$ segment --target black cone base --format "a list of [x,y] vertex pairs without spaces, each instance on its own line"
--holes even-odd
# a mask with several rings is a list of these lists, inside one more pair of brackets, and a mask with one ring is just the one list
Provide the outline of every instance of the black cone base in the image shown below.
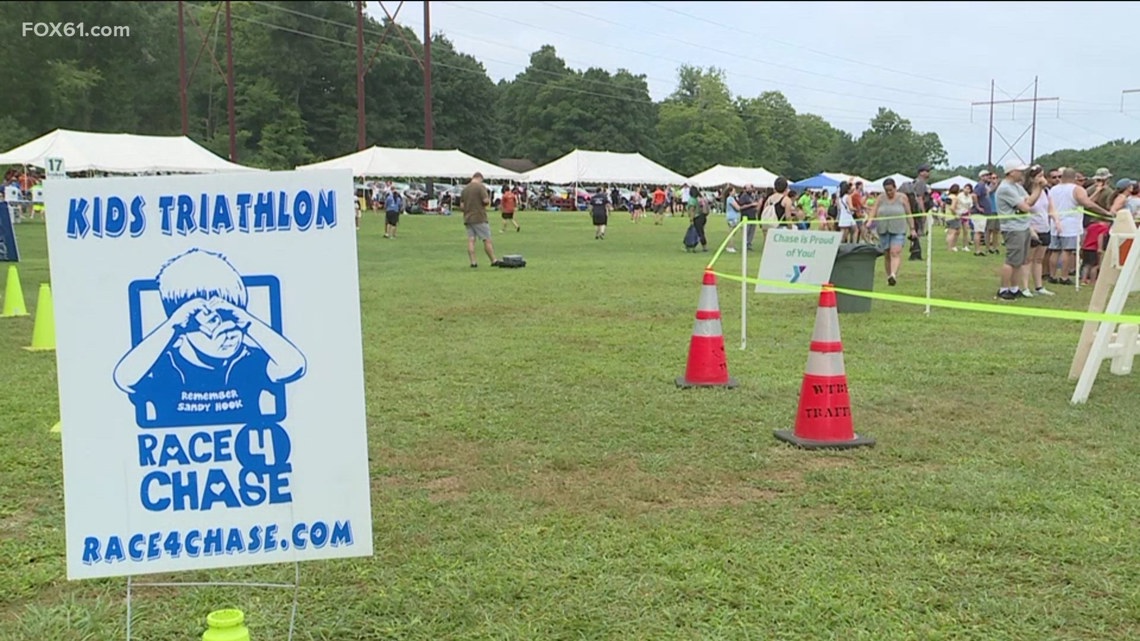
[[776,430],[773,434],[777,439],[804,449],[812,450],[819,449],[852,449],[858,447],[871,447],[875,446],[875,439],[855,434],[855,438],[849,441],[825,441],[801,438],[796,436],[792,430]]
[[737,380],[729,376],[727,383],[719,384],[697,383],[687,381],[683,376],[676,379],[676,383],[677,387],[683,389],[709,387],[722,387],[730,389],[736,388],[739,385]]

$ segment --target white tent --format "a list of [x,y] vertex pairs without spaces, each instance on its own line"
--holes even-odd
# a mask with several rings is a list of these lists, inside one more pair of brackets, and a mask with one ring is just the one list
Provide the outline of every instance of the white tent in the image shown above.
[[772,188],[777,177],[778,176],[761,167],[745,167],[727,166],[719,164],[689,178],[688,182],[699,187],[715,187],[726,185],[744,186],[750,184],[759,188]]
[[960,188],[968,185],[972,187],[976,184],[977,180],[958,175],[936,182],[930,185],[930,189],[938,191],[944,191],[950,189],[951,186],[957,184]]
[[829,172],[821,172],[821,175],[828,177],[839,182],[848,181],[853,188],[856,182],[863,182],[865,190],[868,184],[869,185],[871,181],[856,175],[850,175],[841,173]]
[[95,171],[116,174],[179,173],[206,173],[258,171],[224,160],[185,136],[149,136],[129,134],[84,132],[57,129],[0,155],[0,166],[13,165],[25,165],[43,168],[45,159],[51,157],[62,158],[65,172]]
[[296,167],[300,170],[339,168],[351,168],[355,177],[386,178],[407,177],[461,179],[471,178],[478,171],[488,180],[525,180],[526,176],[478,159],[457,149],[446,150],[373,147],[329,160]]
[[564,156],[529,172],[529,181],[557,184],[585,184],[608,183],[662,185],[681,185],[689,182],[686,178],[646,158],[638,153],[622,153],[575,150]]
[[904,183],[913,181],[914,179],[900,173],[896,173],[889,176],[883,177],[869,184],[865,184],[865,189],[868,193],[879,192],[883,192],[883,183],[889,178],[894,180],[896,186],[900,186]]

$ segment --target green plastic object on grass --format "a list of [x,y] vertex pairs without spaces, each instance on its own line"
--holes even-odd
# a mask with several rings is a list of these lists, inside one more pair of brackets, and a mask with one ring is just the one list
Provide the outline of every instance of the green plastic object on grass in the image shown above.
[[224,609],[209,613],[207,617],[207,624],[208,628],[202,637],[202,641],[250,641],[249,629],[244,625],[244,615],[242,611],[235,609]]

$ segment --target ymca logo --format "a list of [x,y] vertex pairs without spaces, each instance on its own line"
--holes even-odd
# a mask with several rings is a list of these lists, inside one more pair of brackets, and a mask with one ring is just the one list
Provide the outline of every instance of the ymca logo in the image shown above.
[[788,283],[797,283],[806,270],[808,265],[792,265],[790,274],[786,274],[786,277],[790,279]]

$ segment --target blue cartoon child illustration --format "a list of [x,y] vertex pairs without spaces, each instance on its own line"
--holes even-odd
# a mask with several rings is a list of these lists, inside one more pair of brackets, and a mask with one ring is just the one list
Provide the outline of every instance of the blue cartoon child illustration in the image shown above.
[[127,394],[136,407],[140,426],[155,427],[245,423],[265,417],[283,418],[284,385],[303,377],[306,367],[305,357],[291,342],[247,309],[250,300],[245,280],[223,255],[195,247],[167,261],[159,271],[155,281],[167,319],[143,337],[120,361],[113,372],[116,385]]

